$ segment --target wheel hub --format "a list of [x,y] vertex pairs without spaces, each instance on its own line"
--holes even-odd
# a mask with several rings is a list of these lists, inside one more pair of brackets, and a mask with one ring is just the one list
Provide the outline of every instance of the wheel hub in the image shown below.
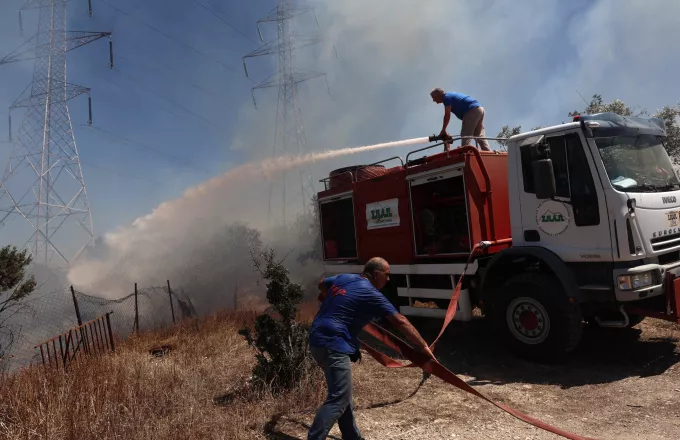
[[550,320],[547,312],[541,303],[532,298],[526,297],[522,297],[512,301],[508,307],[506,313],[506,318],[507,324],[513,336],[522,342],[528,344],[537,344],[543,342],[548,336],[550,328]]
[[537,315],[533,311],[529,310],[525,310],[520,313],[519,319],[520,325],[526,329],[526,330],[531,331],[536,330],[539,326],[539,319]]

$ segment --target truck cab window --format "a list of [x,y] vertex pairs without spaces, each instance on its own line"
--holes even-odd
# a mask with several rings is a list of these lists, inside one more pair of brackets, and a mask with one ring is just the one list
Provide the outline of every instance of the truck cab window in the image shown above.
[[556,185],[556,196],[562,198],[570,199],[570,180],[567,157],[566,144],[564,135],[559,137],[548,138],[547,141],[550,147],[550,157],[552,161]]
[[535,192],[534,180],[531,165],[533,159],[531,152],[531,146],[527,145],[521,147],[520,150],[522,170],[524,189],[526,193],[534,194]]
[[[600,224],[598,201],[593,179],[584,149],[579,136],[575,132],[566,135],[553,137],[546,139],[550,147],[550,157],[552,161],[556,184],[556,197],[570,200],[574,213],[574,221],[577,226],[585,226],[596,225]],[[535,189],[531,165],[533,159],[529,145],[520,149],[524,187],[526,193],[535,193]]]
[[[550,156],[552,160],[554,173],[556,182],[556,197],[570,198],[569,175],[565,142],[564,137],[547,138],[550,148]],[[520,150],[524,188],[525,192],[535,194],[535,185],[531,166],[532,161],[536,159],[531,152],[531,146],[522,146]]]
[[577,226],[585,226],[598,225],[600,222],[598,200],[593,179],[584,148],[578,135],[573,133],[565,136],[567,154],[569,163],[570,186],[572,207],[574,212],[574,221]]

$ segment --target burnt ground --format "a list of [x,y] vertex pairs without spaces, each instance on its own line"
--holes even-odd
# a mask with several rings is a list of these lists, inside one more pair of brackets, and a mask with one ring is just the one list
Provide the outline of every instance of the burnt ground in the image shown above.
[[[558,427],[580,435],[600,439],[680,439],[680,326],[653,319],[647,319],[633,329],[586,329],[582,343],[568,362],[559,364],[541,364],[521,359],[508,352],[481,321],[464,324],[454,322],[438,345],[436,355],[442,363],[488,397]],[[419,369],[386,369],[365,354],[362,362],[354,367],[354,396],[357,407],[357,422],[366,439],[556,439],[560,437],[533,427],[509,415],[483,400],[459,390],[433,376],[413,397],[408,397],[416,388],[422,376]],[[313,413],[291,413],[269,424],[269,439],[306,439],[306,426],[313,420]],[[427,340],[433,340],[438,329],[418,326]],[[336,426],[331,434],[336,438],[342,438]]]

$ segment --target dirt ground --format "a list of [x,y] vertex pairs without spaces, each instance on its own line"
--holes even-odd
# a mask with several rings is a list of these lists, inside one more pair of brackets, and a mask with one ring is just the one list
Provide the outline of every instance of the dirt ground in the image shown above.
[[[482,322],[453,323],[435,352],[439,360],[480,392],[491,398],[555,426],[579,435],[600,439],[679,439],[680,433],[680,327],[657,320],[648,319],[633,329],[586,329],[583,341],[569,363],[557,365],[537,364],[514,357],[497,344]],[[403,439],[557,439],[562,437],[534,428],[476,397],[463,392],[433,376],[413,397],[407,398],[415,389],[422,376],[419,369],[389,370],[364,354],[363,361],[354,367],[354,396],[357,407],[357,423],[366,439],[394,440]],[[267,439],[306,439],[306,428],[312,421],[314,413],[292,413],[272,421]],[[433,340],[437,329],[419,327],[428,340]],[[336,425],[331,433],[336,440],[342,438]]]

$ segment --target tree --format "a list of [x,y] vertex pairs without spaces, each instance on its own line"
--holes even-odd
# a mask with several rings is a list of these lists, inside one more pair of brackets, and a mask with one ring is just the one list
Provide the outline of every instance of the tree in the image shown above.
[[0,361],[11,347],[16,337],[14,330],[8,321],[23,308],[23,300],[35,290],[36,282],[33,275],[26,277],[26,268],[32,263],[32,257],[27,254],[27,250],[18,251],[16,247],[7,245],[0,250]]
[[[501,130],[496,136],[496,138],[500,138],[507,139],[513,136],[521,133],[521,126],[516,126],[511,129],[508,125],[504,125]],[[497,141],[502,147],[506,147],[507,143],[508,142],[504,141]]]
[[666,148],[669,154],[675,163],[678,163],[680,152],[680,103],[678,103],[676,107],[665,106],[654,114],[654,117],[662,118],[665,122],[667,138],[666,141]]
[[591,101],[583,112],[574,111],[568,113],[568,117],[572,117],[583,114],[587,115],[606,112],[612,112],[622,116],[641,116],[646,114],[646,111],[641,111],[634,114],[633,110],[622,101],[617,99],[610,103],[604,103],[601,95],[597,94],[593,96]]
[[[521,126],[518,126],[511,128],[506,124],[496,136],[498,138],[502,138],[507,139],[513,136],[517,135],[521,133]],[[506,147],[508,141],[497,141],[501,146]],[[531,131],[537,130],[544,127],[538,126],[531,129]]]
[[247,327],[238,331],[256,351],[257,363],[253,370],[253,385],[261,387],[268,385],[273,392],[292,388],[300,383],[313,364],[307,348],[308,340],[308,328],[296,322],[296,316],[305,292],[301,285],[290,281],[288,271],[281,262],[276,260],[274,250],[266,249],[253,257],[256,268],[267,282],[266,297],[275,313],[274,317],[267,313],[256,316],[254,333]]

